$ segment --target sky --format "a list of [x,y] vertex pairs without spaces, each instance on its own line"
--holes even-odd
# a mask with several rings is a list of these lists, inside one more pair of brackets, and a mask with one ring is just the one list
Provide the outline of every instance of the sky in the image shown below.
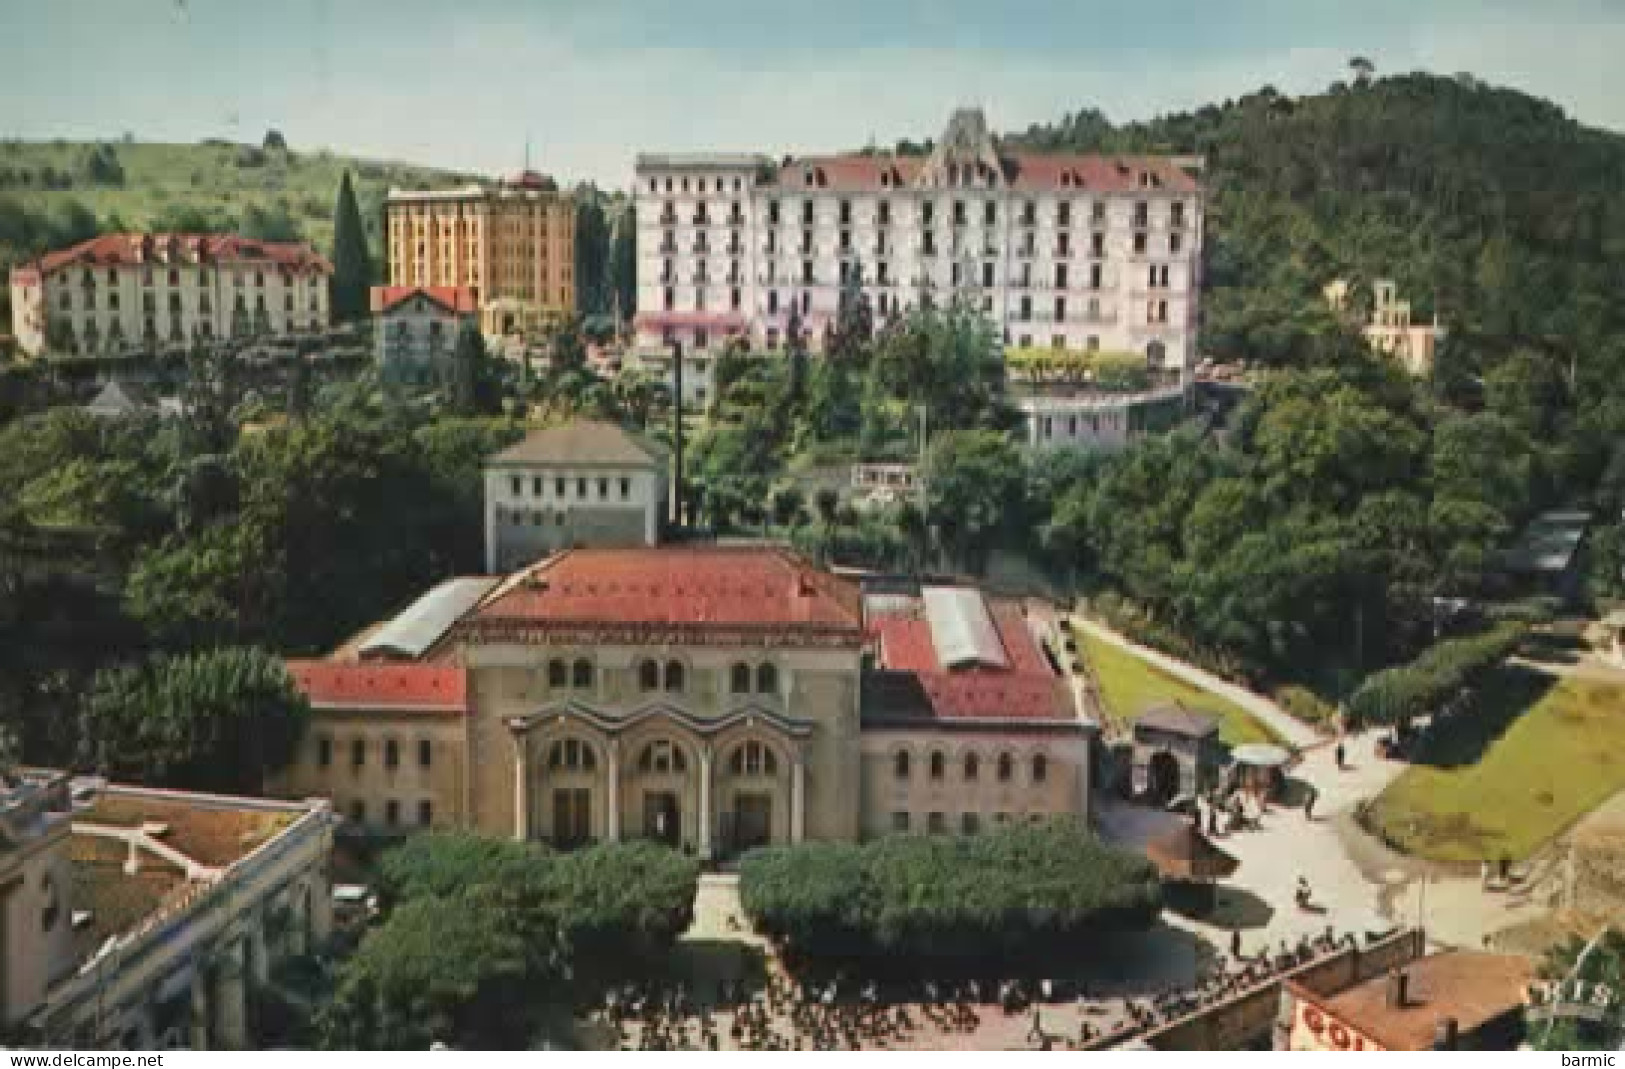
[[258,141],[268,127],[282,130],[293,150],[321,148],[484,173],[512,171],[525,161],[564,180],[625,188],[638,151],[818,152],[936,136],[954,106],[980,105],[997,130],[1017,129],[1091,106],[1122,122],[1235,97],[1269,84],[1291,94],[1315,91],[1346,75],[1348,58],[1364,54],[1383,72],[1470,73],[1554,100],[1582,122],[1625,131],[1625,0],[921,0],[469,0],[0,0],[0,136],[196,141],[209,136]]

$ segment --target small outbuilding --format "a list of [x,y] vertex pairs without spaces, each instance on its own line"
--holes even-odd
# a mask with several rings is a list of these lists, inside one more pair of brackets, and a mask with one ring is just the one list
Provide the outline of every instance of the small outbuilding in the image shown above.
[[1161,805],[1180,795],[1197,795],[1207,790],[1217,782],[1224,758],[1217,718],[1174,701],[1152,706],[1135,721],[1133,732],[1133,784],[1135,794],[1154,804]]

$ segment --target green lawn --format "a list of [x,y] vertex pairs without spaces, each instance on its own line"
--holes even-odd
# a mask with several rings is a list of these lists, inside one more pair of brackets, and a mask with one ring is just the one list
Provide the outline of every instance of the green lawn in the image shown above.
[[1508,667],[1486,690],[1485,708],[1425,754],[1425,762],[1409,768],[1374,801],[1368,825],[1407,853],[1444,861],[1477,861],[1507,855],[1518,860],[1526,857],[1625,786],[1625,686],[1578,680],[1556,681],[1532,671]]
[[1166,673],[1159,668],[1112,644],[1094,638],[1081,630],[1075,632],[1081,643],[1081,650],[1093,668],[1105,702],[1111,714],[1120,721],[1130,722],[1155,704],[1176,700],[1189,708],[1210,714],[1221,720],[1221,739],[1232,745],[1254,742],[1280,742],[1279,738],[1270,728],[1230,701]]

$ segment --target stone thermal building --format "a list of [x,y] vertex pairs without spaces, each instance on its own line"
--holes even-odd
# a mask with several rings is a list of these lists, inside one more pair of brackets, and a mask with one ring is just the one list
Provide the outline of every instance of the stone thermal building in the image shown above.
[[537,331],[575,310],[574,248],[575,210],[573,200],[546,177],[527,170],[489,187],[475,184],[453,190],[425,191],[390,190],[385,205],[388,279],[392,286],[467,287],[480,309],[480,326],[486,335],[515,335]]
[[666,460],[658,450],[611,423],[578,421],[530,432],[521,442],[487,459],[484,471],[486,566],[491,573],[508,572],[564,549],[575,547],[653,546],[658,541],[666,492]]
[[716,349],[735,337],[772,350],[784,342],[793,310],[815,349],[834,319],[842,286],[855,271],[880,320],[910,306],[964,299],[978,305],[1003,328],[1006,343],[1143,353],[1157,369],[1183,371],[1194,365],[1203,224],[1203,190],[1187,161],[1172,158],[1040,154],[1010,149],[996,142],[979,110],[958,110],[928,157],[881,153],[784,159],[742,154],[644,154],[635,163],[638,264],[638,351],[657,357],[679,341],[691,352]]
[[275,962],[313,949],[329,932],[331,896],[329,877],[334,820],[326,802],[282,802],[117,786],[61,773],[32,771],[7,776],[0,786],[0,1024],[15,1043],[73,1049],[242,1048],[252,1044],[253,1005]]
[[100,236],[20,265],[11,271],[13,330],[22,351],[32,356],[48,350],[79,355],[130,355],[220,338],[317,332],[328,328],[331,264],[305,243],[261,241],[234,236],[124,233]]
[[726,857],[758,844],[857,839],[893,832],[957,832],[1050,814],[1086,814],[1093,727],[1078,717],[1069,688],[1052,667],[1018,605],[990,601],[975,589],[902,587],[868,593],[778,547],[673,547],[568,550],[504,578],[468,578],[443,585],[431,598],[324,660],[290,665],[316,710],[303,749],[276,785],[279,793],[325,795],[367,828],[460,827],[563,845],[637,837],[656,839],[704,858]]

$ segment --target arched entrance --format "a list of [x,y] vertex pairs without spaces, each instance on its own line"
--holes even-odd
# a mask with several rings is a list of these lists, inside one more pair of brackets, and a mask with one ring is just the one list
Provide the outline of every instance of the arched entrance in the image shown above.
[[668,739],[656,739],[643,744],[637,749],[633,767],[636,771],[640,796],[640,835],[674,848],[682,847],[684,840],[684,788],[689,770],[689,758],[681,746]]
[[1180,793],[1181,771],[1177,757],[1168,751],[1161,751],[1151,756],[1147,768],[1147,783],[1146,792],[1147,798],[1152,804],[1159,805],[1165,804]]
[[785,834],[776,830],[788,817],[784,777],[787,772],[786,759],[778,748],[758,738],[747,738],[721,749],[722,809],[720,816],[721,848],[725,856],[734,856],[754,848],[770,845]]

